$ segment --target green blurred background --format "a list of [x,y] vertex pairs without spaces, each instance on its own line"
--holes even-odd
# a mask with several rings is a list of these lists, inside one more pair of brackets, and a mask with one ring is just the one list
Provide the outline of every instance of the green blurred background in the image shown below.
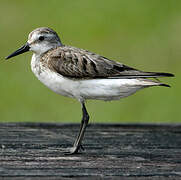
[[25,43],[29,32],[38,27],[45,26],[53,28],[60,36],[63,43],[92,51],[112,59],[145,71],[152,71],[171,72],[175,74],[176,78],[165,78],[160,80],[172,85],[172,88],[156,87],[146,89],[138,92],[134,95],[119,101],[110,102],[92,101],[87,101],[87,107],[91,117],[91,122],[130,122],[139,123],[143,122],[150,123],[177,123],[181,121],[180,114],[180,108],[181,72],[180,68],[181,64],[181,0],[153,0],[149,1],[143,0],[59,0],[33,0],[29,1],[19,0],[0,0],[0,80],[1,84],[0,89],[0,121],[5,122],[15,121],[22,122],[24,121],[29,122],[80,122],[81,112],[80,104],[76,100],[60,96],[51,91],[38,81],[31,71],[30,64],[31,52],[18,56],[5,62],[4,58]]

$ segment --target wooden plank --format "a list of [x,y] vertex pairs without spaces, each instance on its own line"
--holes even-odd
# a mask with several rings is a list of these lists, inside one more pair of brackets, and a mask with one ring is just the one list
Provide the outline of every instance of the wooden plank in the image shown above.
[[85,151],[76,155],[67,156],[61,153],[59,148],[71,146],[77,134],[79,128],[78,124],[29,123],[28,123],[0,123],[0,175],[4,180],[11,178],[20,180],[21,179],[59,179],[76,177],[76,179],[90,179],[94,178],[113,179],[128,179],[132,178],[141,180],[146,178],[149,179],[181,179],[181,125],[163,125],[131,124],[93,124],[88,127],[85,136],[83,144]]

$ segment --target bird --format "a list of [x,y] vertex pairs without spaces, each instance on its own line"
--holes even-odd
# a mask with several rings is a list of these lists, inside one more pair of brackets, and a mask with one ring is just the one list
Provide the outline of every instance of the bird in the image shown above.
[[46,27],[35,28],[29,35],[26,44],[5,58],[8,59],[31,50],[33,53],[31,61],[31,68],[36,77],[46,86],[54,92],[64,96],[76,99],[81,103],[82,113],[82,117],[79,132],[72,147],[61,150],[66,154],[74,154],[78,153],[83,149],[82,142],[89,119],[89,115],[85,105],[86,101],[90,99],[107,101],[116,100],[132,95],[137,91],[148,87],[157,86],[161,86],[170,87],[170,86],[159,81],[157,78],[164,77],[173,77],[175,74],[160,72],[147,72],[139,70],[115,61],[87,50],[65,45],[61,41],[57,33],[53,29]]

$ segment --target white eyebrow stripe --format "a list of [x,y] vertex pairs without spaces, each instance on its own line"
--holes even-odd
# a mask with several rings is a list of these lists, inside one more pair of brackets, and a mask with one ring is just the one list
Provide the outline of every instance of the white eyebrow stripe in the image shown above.
[[38,37],[42,36],[47,37],[53,37],[55,35],[51,34],[47,34],[45,33],[43,34],[39,34]]

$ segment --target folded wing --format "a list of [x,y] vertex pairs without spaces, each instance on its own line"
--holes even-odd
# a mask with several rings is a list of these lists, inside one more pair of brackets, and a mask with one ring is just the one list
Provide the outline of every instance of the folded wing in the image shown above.
[[46,60],[48,56],[48,63],[51,68],[58,73],[62,75],[67,77],[80,79],[85,78],[89,79],[102,78],[138,78],[159,77],[169,77],[174,76],[174,75],[170,73],[150,72],[143,72],[125,65],[108,59],[104,57],[90,52],[85,50],[68,46],[62,46],[64,47],[59,47],[56,49],[49,51],[47,57],[46,55]]

